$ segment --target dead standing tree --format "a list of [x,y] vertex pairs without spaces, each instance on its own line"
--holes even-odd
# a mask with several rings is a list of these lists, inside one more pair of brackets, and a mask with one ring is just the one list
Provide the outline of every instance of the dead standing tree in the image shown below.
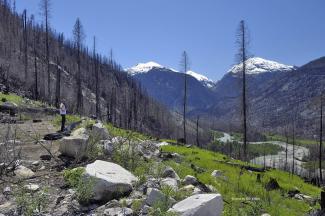
[[246,82],[246,61],[248,58],[248,47],[249,43],[248,38],[248,30],[246,24],[244,20],[240,21],[237,37],[237,43],[239,48],[237,56],[238,60],[240,63],[242,67],[241,66],[242,80],[242,113],[243,117],[242,121],[243,133],[243,143],[244,153],[243,158],[246,162],[247,158],[247,106],[246,89],[247,91]]
[[82,82],[81,75],[82,77],[81,70],[81,55],[82,43],[85,37],[83,29],[83,27],[79,18],[78,17],[74,26],[73,33],[74,37],[75,47],[77,51],[77,73],[76,77],[77,83],[77,103],[76,110],[77,108],[77,113],[82,114],[83,110],[82,91],[81,80]]
[[183,140],[185,145],[187,142],[186,126],[186,122],[187,104],[187,72],[189,69],[189,62],[188,55],[186,51],[184,51],[182,55],[181,64],[182,70],[184,74],[184,90],[183,107]]
[[50,54],[49,35],[50,28],[49,23],[50,15],[51,1],[49,0],[41,0],[40,6],[41,10],[41,13],[43,17],[45,25],[45,39],[46,53],[46,57],[47,75],[47,91],[48,101],[51,105],[51,86],[50,67]]

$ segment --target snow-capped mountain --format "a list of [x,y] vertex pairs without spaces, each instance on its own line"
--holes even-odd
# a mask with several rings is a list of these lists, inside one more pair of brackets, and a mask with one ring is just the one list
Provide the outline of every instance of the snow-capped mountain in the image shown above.
[[[155,62],[150,62],[137,64],[136,66],[126,69],[126,72],[129,74],[142,84],[140,85],[145,88],[150,96],[161,102],[167,106],[173,109],[177,109],[181,107],[183,99],[184,74],[171,68],[163,66]],[[191,71],[187,71],[188,91],[188,110],[203,108],[205,108],[211,104],[214,98],[214,94],[211,89],[215,84],[213,81],[202,75],[198,73]]]
[[[138,74],[146,73],[154,69],[156,70],[156,71],[160,69],[163,70],[168,70],[171,72],[180,72],[176,70],[168,67],[163,66],[155,62],[151,61],[150,62],[144,63],[140,63],[130,68],[127,68],[126,71],[132,76],[134,76]],[[188,71],[187,74],[193,77],[200,82],[205,86],[209,88],[212,88],[215,84],[215,82],[203,75],[193,71]]]
[[[282,71],[280,72],[290,71],[294,69],[295,67],[293,66],[285,65],[274,61],[268,60],[258,57],[254,57],[246,60],[246,73],[252,75],[253,75],[270,72],[277,72]],[[231,73],[236,74],[241,72],[242,70],[242,63],[232,67],[227,73]]]
[[155,62],[151,62],[153,61],[145,63],[140,63],[133,67],[129,68],[126,69],[126,70],[129,74],[133,76],[134,75],[141,73],[146,73],[151,70],[155,68],[165,68],[159,64]]
[[200,74],[193,71],[188,71],[187,74],[193,77],[199,81],[206,86],[206,87],[211,88],[215,85],[215,82],[205,76]]

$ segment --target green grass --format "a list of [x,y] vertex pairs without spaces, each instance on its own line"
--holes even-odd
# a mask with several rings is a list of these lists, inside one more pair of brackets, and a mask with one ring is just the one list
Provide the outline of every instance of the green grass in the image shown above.
[[23,100],[23,98],[22,97],[11,93],[7,94],[5,94],[1,92],[0,93],[0,104],[4,103],[3,102],[2,100],[5,99],[6,101],[14,103],[18,105],[22,104]]
[[0,104],[3,104],[3,101],[11,102],[17,104],[19,106],[36,107],[40,107],[49,106],[39,101],[32,100],[25,98],[22,97],[12,93],[6,94],[0,92]]
[[[297,145],[306,146],[315,144],[319,143],[315,140],[300,138],[295,138],[295,142]],[[280,135],[274,134],[266,134],[266,137],[268,141],[281,141],[286,142],[286,137]],[[292,137],[289,137],[289,143],[293,142],[292,141]]]
[[[221,163],[216,162],[216,160],[224,160],[225,156],[222,154],[195,148],[189,148],[178,146],[163,146],[162,150],[166,152],[176,152],[184,156],[184,161],[180,164],[173,161],[166,161],[165,164],[173,167],[182,179],[187,175],[191,175],[196,176],[202,183],[213,185],[221,194],[225,202],[223,215],[260,215],[266,212],[272,215],[288,216],[293,215],[303,215],[308,212],[311,208],[318,208],[320,205],[312,206],[304,202],[289,198],[286,195],[288,191],[296,187],[303,193],[316,198],[320,195],[320,189],[306,183],[300,178],[296,176],[292,176],[288,173],[277,170],[272,170],[262,174],[261,183],[257,183],[256,178],[257,174],[245,171],[240,175],[240,168]],[[265,185],[271,178],[275,178],[282,189],[268,192],[264,188]],[[226,179],[221,178],[217,179],[211,177],[211,172],[216,169],[222,171]],[[191,167],[191,163],[206,170],[204,173],[196,173]],[[231,160],[232,163],[245,164],[246,163],[236,160]],[[245,198],[258,199],[254,201],[248,200]],[[246,199],[243,203],[242,199]]]
[[132,140],[145,140],[152,139],[152,137],[142,134],[138,132],[130,131],[132,130],[127,130],[122,128],[118,128],[109,123],[110,124],[105,124],[106,127],[111,135],[116,137],[120,136],[118,137],[130,138]]

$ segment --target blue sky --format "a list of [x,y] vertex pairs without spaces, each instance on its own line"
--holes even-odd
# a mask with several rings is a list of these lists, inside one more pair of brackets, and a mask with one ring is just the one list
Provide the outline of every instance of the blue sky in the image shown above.
[[[250,51],[253,55],[287,64],[300,66],[314,59],[325,55],[325,27],[324,23],[325,17],[325,0],[320,0],[52,0],[52,8],[51,27],[58,32],[63,32],[67,37],[71,37],[74,23],[77,17],[81,19],[87,36],[85,44],[91,46],[93,35],[97,36],[99,53],[108,55],[111,48],[114,52],[115,59],[124,67],[132,66],[140,62],[154,61],[168,67],[179,68],[180,57],[183,50],[187,51],[190,57],[192,70],[205,75],[214,80],[220,79],[235,62],[236,47],[235,42],[236,30],[241,19],[245,19],[249,27],[251,40]],[[21,11],[26,8],[29,14],[34,13],[39,20],[39,0],[16,0],[17,10]]]

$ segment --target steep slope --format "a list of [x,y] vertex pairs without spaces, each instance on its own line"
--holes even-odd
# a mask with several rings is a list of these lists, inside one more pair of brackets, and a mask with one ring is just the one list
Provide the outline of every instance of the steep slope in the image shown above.
[[[78,52],[73,41],[64,38],[62,34],[58,34],[54,30],[49,32],[49,48],[50,52],[49,59],[49,74],[47,70],[46,45],[46,35],[43,26],[27,18],[25,26],[21,15],[14,11],[10,1],[0,1],[0,91],[7,91],[38,100],[45,101],[55,106],[58,101],[64,100],[67,105],[69,113],[76,113],[78,81],[77,77],[81,77],[81,86],[82,94],[81,98],[82,106],[81,114],[90,116],[94,115],[112,123],[118,127],[137,130],[146,133],[158,136],[165,136],[177,138],[178,130],[180,130],[169,111],[162,105],[145,94],[137,83],[123,71],[117,63],[102,56],[94,57],[87,47],[82,47],[80,55],[80,73],[78,69]],[[96,111],[96,67],[98,71],[98,90],[99,112]]]
[[[147,91],[149,95],[161,102],[170,108],[178,110],[182,107],[184,94],[184,74],[180,73],[173,69],[165,67],[153,62],[149,62],[147,63],[141,63],[131,68],[127,69],[127,72],[140,82],[141,86]],[[203,109],[207,108],[212,104],[214,99],[214,95],[210,88],[213,84],[213,82],[207,78],[203,76],[192,71],[187,71],[188,91],[188,110],[190,111],[196,109]]]
[[[322,89],[325,83],[325,57],[313,61],[299,68],[289,66],[281,67],[275,67],[277,70],[265,71],[255,67],[254,71],[262,71],[262,73],[252,73],[248,72],[247,81],[247,87],[249,123],[255,130],[264,131],[272,131],[278,133],[284,133],[285,127],[296,125],[296,132],[302,136],[313,137],[318,127],[319,99]],[[219,101],[207,112],[211,116],[217,113],[216,120],[219,127],[224,127],[226,122],[231,122],[232,127],[239,127],[241,123],[241,81],[240,76],[236,77],[236,73],[230,72],[224,76],[215,89]]]

